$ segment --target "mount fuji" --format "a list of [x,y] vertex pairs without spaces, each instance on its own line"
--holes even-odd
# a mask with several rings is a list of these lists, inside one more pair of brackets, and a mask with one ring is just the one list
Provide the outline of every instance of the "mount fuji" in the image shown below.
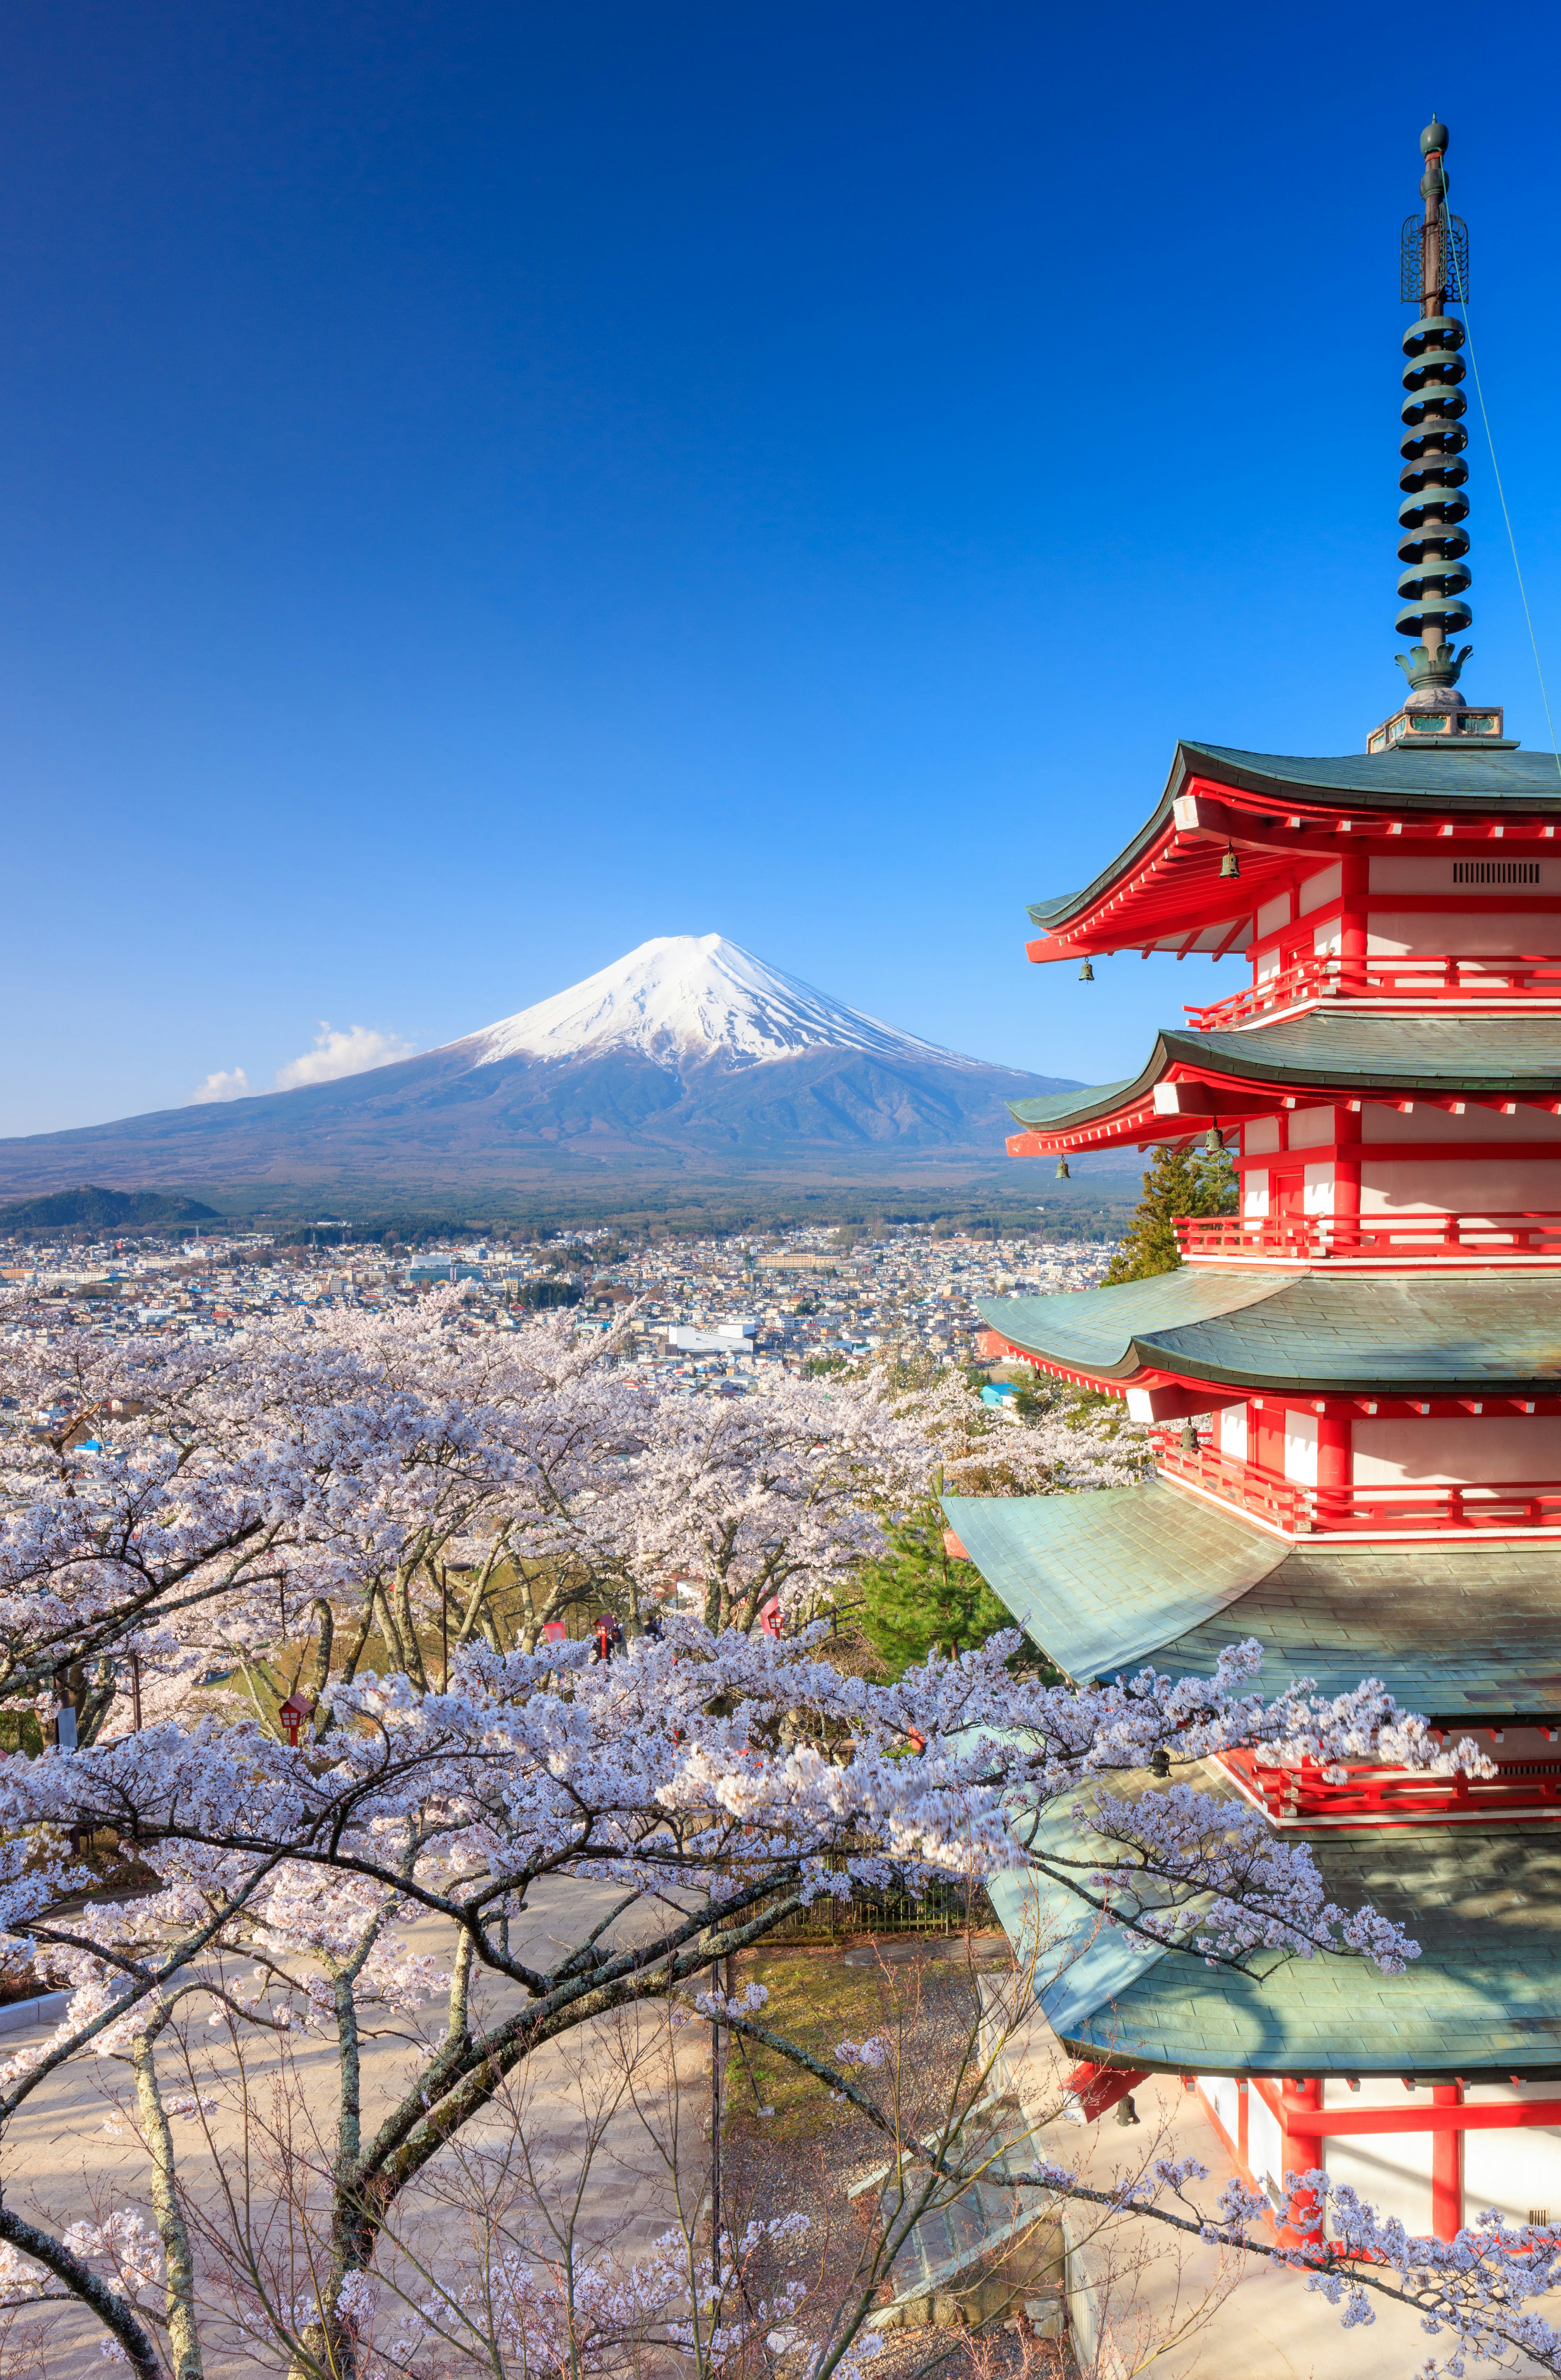
[[574,987],[460,1039],[342,1079],[0,1143],[0,1195],[45,1192],[88,1180],[118,1187],[283,1188],[384,1196],[610,1184],[613,1178],[731,1182],[733,1177],[929,1182],[1006,1166],[1007,1101],[1074,1086],[1069,1081],[998,1067],[900,1031],[766,964],[723,936],[656,937]]

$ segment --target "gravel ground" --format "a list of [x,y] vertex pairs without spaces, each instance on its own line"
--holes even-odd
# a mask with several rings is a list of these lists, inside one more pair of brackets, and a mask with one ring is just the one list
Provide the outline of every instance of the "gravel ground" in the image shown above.
[[[740,1961],[734,1988],[756,1981],[769,1990],[770,2002],[759,2020],[827,2056],[843,2040],[882,2039],[889,2049],[883,2067],[865,2074],[877,2103],[906,2139],[943,2125],[953,2104],[968,2105],[980,2089],[974,2054],[977,1963],[1003,1953],[1000,1942],[928,1942],[902,1937],[870,1945],[762,1948]],[[816,2340],[858,2277],[874,2241],[880,2205],[876,2188],[850,2201],[847,2191],[885,2164],[893,2143],[848,2104],[832,2104],[825,2087],[793,2066],[751,2045],[730,2053],[726,2072],[723,2158],[727,2228],[797,2212],[809,2219],[804,2252],[780,2265],[756,2259],[752,2283],[761,2290],[787,2279],[805,2279],[809,2292],[794,2320]],[[926,2372],[950,2380],[1072,2380],[1073,2366],[1064,2348],[995,2324],[979,2333],[930,2328],[889,2332],[870,2368],[877,2380],[908,2380]],[[893,2292],[880,2283],[875,2301],[885,2302]]]

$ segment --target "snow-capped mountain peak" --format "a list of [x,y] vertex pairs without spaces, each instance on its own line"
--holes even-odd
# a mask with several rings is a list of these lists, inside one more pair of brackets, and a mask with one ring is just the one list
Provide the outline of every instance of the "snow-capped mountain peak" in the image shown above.
[[790,1057],[818,1047],[851,1050],[890,1059],[975,1067],[979,1062],[897,1030],[767,965],[722,935],[655,937],[581,982],[455,1044],[474,1068],[516,1058],[560,1061],[616,1049],[634,1050],[669,1068],[718,1057],[744,1066]]

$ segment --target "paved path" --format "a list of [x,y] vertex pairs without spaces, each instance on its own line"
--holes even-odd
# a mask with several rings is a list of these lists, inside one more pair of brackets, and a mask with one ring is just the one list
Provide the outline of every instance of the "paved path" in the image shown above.
[[[670,2028],[663,2013],[649,2010],[625,2020],[601,2019],[542,2050],[430,2167],[397,2213],[398,2251],[388,2260],[412,2300],[428,2294],[421,2270],[525,2245],[551,2257],[570,2233],[585,2251],[633,2262],[684,2216],[692,2222],[707,2183],[709,2027],[700,2022]],[[56,2228],[127,2205],[150,2216],[145,2155],[115,2115],[115,2099],[128,2099],[128,2069],[120,2061],[81,2059],[44,2083],[11,2125],[0,2153],[6,2204]],[[277,2179],[317,2173],[328,2159],[337,2095],[335,2040],[314,2034],[291,2041],[280,2054],[266,2035],[248,2036],[249,2105],[267,2124],[284,2076],[295,2083],[285,2153],[249,2132],[250,2167],[260,2198],[277,2199]],[[224,2032],[209,2027],[200,2002],[188,2029],[191,2066],[202,2093],[217,2095],[207,2140],[198,2120],[175,2121],[175,2144],[196,2204],[214,2224],[224,2221],[224,2182],[236,2190],[246,2170],[236,2062]],[[445,2019],[443,1999],[378,2026],[364,2046],[365,2133],[396,2103]],[[599,1888],[548,1884],[511,1934],[516,1955],[539,1965],[581,1937],[616,1898]],[[43,2311],[44,2380],[103,2380],[99,2326],[69,2307]],[[474,2015],[489,2019],[522,1998],[519,1987],[483,1979],[474,1997]],[[258,2362],[208,2350],[209,2380],[256,2374]],[[430,1919],[411,1930],[417,1948],[446,1958],[448,1932]],[[0,2359],[7,2380],[33,2380],[15,2337]],[[48,2028],[5,2036],[0,2052],[7,2057],[47,2035]],[[173,2047],[163,2061],[169,2098],[177,2095]],[[266,2350],[258,2371],[286,2369],[279,2350]],[[295,2288],[307,2291],[308,2272],[295,2266]],[[274,2230],[267,2247],[274,2258],[284,2243]],[[213,2258],[201,2257],[211,2288]]]

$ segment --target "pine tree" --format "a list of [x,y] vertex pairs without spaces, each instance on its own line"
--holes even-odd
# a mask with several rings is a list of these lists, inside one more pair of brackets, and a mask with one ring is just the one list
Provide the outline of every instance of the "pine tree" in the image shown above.
[[1178,1269],[1181,1261],[1170,1219],[1179,1216],[1209,1216],[1234,1213],[1237,1202],[1236,1176],[1228,1151],[1162,1145],[1156,1150],[1153,1165],[1143,1176],[1144,1194],[1126,1234],[1101,1284],[1113,1285],[1151,1278]]
[[888,1533],[889,1550],[865,1567],[861,1581],[864,1597],[862,1618],[865,1632],[895,1677],[925,1660],[933,1645],[951,1656],[978,1646],[995,1633],[1015,1626],[1012,1615],[989,1589],[973,1561],[950,1557],[944,1543],[945,1518],[938,1502],[932,1499]]

